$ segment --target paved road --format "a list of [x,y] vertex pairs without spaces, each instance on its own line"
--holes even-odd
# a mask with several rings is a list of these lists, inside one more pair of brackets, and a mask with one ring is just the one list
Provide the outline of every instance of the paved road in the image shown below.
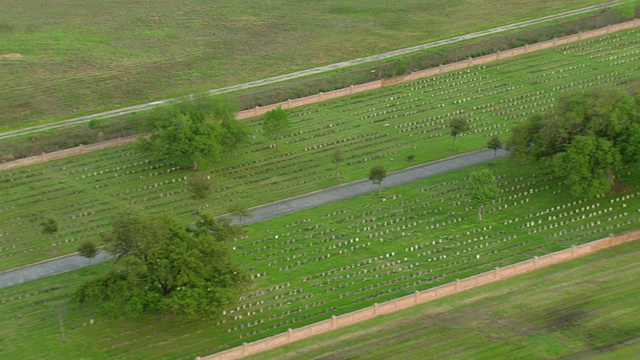
[[[302,210],[376,191],[377,187],[368,180],[361,180],[339,186],[253,208],[253,216],[248,220],[243,221],[243,224],[254,223]],[[411,182],[451,171],[468,167],[506,156],[506,150],[498,151],[496,158],[492,150],[483,150],[464,154],[416,166],[388,174],[383,183],[383,189]],[[89,265],[87,259],[77,255],[72,255],[59,258],[0,273],[0,288],[6,287],[78,269]],[[109,260],[111,258],[102,251],[92,263],[97,263]]]
[[[426,49],[470,39],[525,27],[581,14],[604,8],[619,5],[619,0],[604,4],[591,6],[579,9],[520,22],[495,28],[462,35],[428,43],[355,59],[291,73],[212,90],[206,92],[212,95],[226,93],[285,81],[361,64],[373,62]],[[149,109],[171,103],[179,99],[166,99],[139,105],[117,109],[86,116],[39,125],[17,130],[0,133],[0,140],[53,129],[83,124],[95,119],[101,119],[124,115]]]

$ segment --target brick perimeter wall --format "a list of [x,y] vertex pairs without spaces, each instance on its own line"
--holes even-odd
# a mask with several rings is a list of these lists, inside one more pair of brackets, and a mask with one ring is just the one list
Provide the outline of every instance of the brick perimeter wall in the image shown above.
[[640,229],[631,231],[601,239],[524,261],[460,280],[423,291],[416,291],[415,293],[349,313],[338,316],[303,327],[295,329],[290,329],[286,332],[221,352],[197,359],[206,360],[232,360],[241,358],[322,333],[347,326],[378,316],[405,309],[469,289],[536,270],[544,267],[563,262],[624,243],[640,239]]
[[[288,109],[363,92],[435,75],[441,73],[457,70],[515,56],[566,44],[573,42],[640,26],[640,19],[635,19],[630,21],[609,26],[560,38],[495,53],[419,71],[389,79],[379,80],[359,85],[353,85],[349,87],[328,92],[255,108],[239,112],[235,117],[239,120],[262,115],[267,112],[280,106],[284,109]],[[17,160],[0,164],[0,171],[26,166],[113,147],[133,143],[137,136],[130,136],[125,138],[117,139],[103,142]]]

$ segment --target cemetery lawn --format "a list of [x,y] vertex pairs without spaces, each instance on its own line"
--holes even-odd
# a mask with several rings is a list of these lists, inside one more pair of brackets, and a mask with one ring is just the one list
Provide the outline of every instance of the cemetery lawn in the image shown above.
[[[504,159],[383,190],[383,199],[372,194],[344,200],[244,227],[247,233],[233,242],[233,257],[245,265],[255,283],[222,318],[195,320],[181,318],[129,317],[114,319],[102,316],[92,307],[80,309],[68,304],[70,294],[84,281],[109,270],[115,262],[108,262],[74,272],[1,289],[0,342],[8,345],[0,349],[0,357],[8,359],[40,358],[44,352],[52,358],[144,358],[191,359],[262,338],[401,296],[561,249],[638,227],[640,223],[640,175],[631,172],[619,178],[624,187],[607,196],[590,200],[573,198],[545,166],[518,165]],[[487,207],[483,223],[477,220],[476,209],[469,205],[465,185],[470,172],[489,168],[499,180],[502,193],[495,204]],[[608,305],[597,298],[587,303],[597,307],[595,314],[624,314],[591,321],[602,334],[592,339],[590,334],[599,334],[594,330],[585,330],[585,339],[599,347],[618,343],[622,335],[608,330],[639,323],[614,302],[601,313],[599,307]],[[563,332],[580,325],[570,315],[565,323],[555,324],[532,317],[528,328],[535,332],[540,348],[549,351],[558,340],[548,333],[556,326]],[[623,284],[635,300],[632,270],[629,261],[637,259],[638,243],[624,249],[632,255],[623,265],[598,260],[589,270],[601,267],[610,274],[623,276],[616,284]],[[61,342],[57,308],[62,312],[66,342]],[[514,313],[485,304],[507,318]],[[589,286],[606,286],[606,281],[584,281]],[[564,301],[548,302],[537,300],[551,309]],[[497,341],[505,334],[499,329],[490,335]],[[449,319],[461,319],[454,314],[442,317],[443,327]],[[546,286],[558,279],[548,274]],[[582,299],[579,293],[569,297],[575,301]],[[508,328],[517,330],[524,323],[517,323]],[[501,345],[492,351],[509,348]]]
[[512,359],[516,358],[539,359],[565,358],[596,359],[629,359],[637,357],[640,341],[640,285],[637,280],[640,275],[637,259],[640,255],[640,242],[636,241],[582,258],[536,271],[381,317],[249,357],[247,359],[467,359]]
[[[170,212],[184,221],[192,221],[198,212],[208,212],[214,215],[224,214],[235,200],[242,200],[250,207],[365,178],[373,165],[381,164],[391,171],[485,147],[490,137],[496,134],[506,141],[511,127],[535,113],[548,110],[562,92],[599,86],[619,86],[640,76],[640,30],[633,29],[556,48],[414,81],[370,92],[298,108],[291,110],[292,131],[281,141],[277,153],[272,141],[265,139],[261,129],[262,118],[244,119],[253,135],[251,143],[214,167],[200,170],[210,176],[214,190],[206,200],[193,200],[186,184],[193,172],[179,169],[173,164],[151,159],[130,145],[0,173],[0,271],[75,252],[80,239],[100,240],[99,233],[109,229],[109,217],[115,210],[127,207],[153,214]],[[451,118],[460,115],[467,116],[472,131],[458,137],[454,151],[448,125]],[[59,232],[43,235],[41,222],[46,219],[58,221]],[[346,157],[337,171],[328,156],[338,147]],[[406,161],[412,155],[413,162]]]
[[488,2],[480,0],[452,1],[434,1],[406,0],[390,2],[344,0],[339,3],[311,1],[276,1],[232,2],[219,0],[206,2],[192,0],[177,2],[169,0],[155,1],[152,9],[144,2],[113,3],[109,2],[83,2],[81,6],[70,0],[48,1],[44,7],[38,0],[4,1],[0,24],[0,75],[3,91],[0,101],[3,116],[0,128],[14,128],[30,123],[187,94],[383,51],[435,40],[590,5],[609,2],[602,0],[524,1],[504,0]]

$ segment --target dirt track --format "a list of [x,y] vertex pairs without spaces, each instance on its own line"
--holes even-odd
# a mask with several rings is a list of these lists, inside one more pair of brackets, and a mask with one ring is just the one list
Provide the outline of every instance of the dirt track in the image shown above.
[[[231,86],[211,90],[206,93],[213,95],[226,93],[285,81],[361,64],[369,63],[434,47],[507,31],[573,16],[620,4],[619,0],[602,5],[596,5],[552,15],[476,32],[428,43],[355,59],[291,73]],[[119,116],[146,110],[171,103],[178,99],[167,99],[108,111],[86,116],[39,125],[17,130],[0,133],[0,140],[39,132],[53,129],[73,126],[85,123],[95,119],[102,119]]]

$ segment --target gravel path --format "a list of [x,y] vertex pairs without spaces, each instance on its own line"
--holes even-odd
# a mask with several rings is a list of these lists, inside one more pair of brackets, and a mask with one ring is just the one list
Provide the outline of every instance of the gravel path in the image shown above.
[[[377,191],[377,187],[368,180],[361,180],[346,184],[253,208],[253,215],[250,219],[243,221],[243,224],[254,223],[333,202]],[[483,150],[463,154],[397,171],[389,174],[382,184],[382,188],[387,188],[411,182],[451,171],[468,167],[506,156],[506,151],[500,150],[495,157],[492,150]],[[0,288],[20,284],[25,282],[59,274],[88,266],[88,260],[76,254],[45,261],[0,273]],[[92,262],[93,264],[103,262],[110,259],[109,255],[101,251]]]
[[[609,2],[609,3],[591,6],[561,13],[515,23],[486,30],[466,34],[428,43],[346,61],[272,77],[226,87],[211,90],[207,92],[212,95],[226,93],[285,81],[361,64],[373,62],[430,48],[488,35],[494,34],[543,23],[589,12],[596,10],[618,5],[620,1]],[[124,115],[149,109],[174,102],[177,99],[167,99],[147,103],[75,118],[0,133],[0,140],[58,128],[73,126],[89,122],[94,119],[101,119]]]

